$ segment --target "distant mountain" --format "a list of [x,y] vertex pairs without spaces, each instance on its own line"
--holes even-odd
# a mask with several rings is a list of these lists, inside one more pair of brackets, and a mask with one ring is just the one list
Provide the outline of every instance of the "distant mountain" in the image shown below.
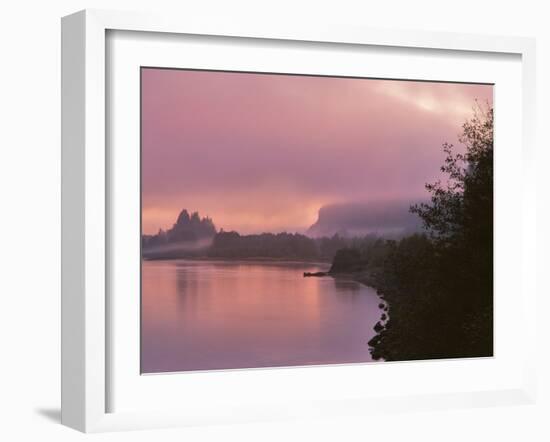
[[389,202],[377,202],[347,203],[328,205],[323,207],[319,210],[318,219],[305,233],[311,237],[329,237],[336,234],[345,237],[361,236],[372,234],[388,238],[400,237],[421,230],[421,221],[417,215],[410,213],[409,208],[412,202],[393,201]]
[[165,231],[161,229],[156,235],[142,235],[142,246],[145,256],[148,252],[153,253],[170,251],[174,253],[181,249],[194,249],[210,243],[216,234],[216,228],[212,220],[208,217],[201,218],[198,212],[194,212],[190,215],[185,208],[180,213],[174,225],[169,229]]

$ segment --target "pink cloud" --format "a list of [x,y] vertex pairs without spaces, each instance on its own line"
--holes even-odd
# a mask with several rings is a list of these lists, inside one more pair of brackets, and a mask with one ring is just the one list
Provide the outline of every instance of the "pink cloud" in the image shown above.
[[197,210],[212,217],[219,227],[247,232],[270,230],[301,230],[310,225],[318,207],[331,202],[388,198],[417,198],[425,195],[424,183],[437,178],[442,158],[441,143],[456,142],[461,125],[470,114],[476,100],[492,102],[492,85],[479,85],[362,79],[151,69],[143,69],[142,76],[143,225],[146,233],[170,226],[181,208]]

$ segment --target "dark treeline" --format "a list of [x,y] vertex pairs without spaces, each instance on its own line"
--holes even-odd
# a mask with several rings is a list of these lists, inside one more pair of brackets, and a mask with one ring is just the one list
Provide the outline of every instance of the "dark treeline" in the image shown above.
[[277,258],[310,260],[321,259],[321,255],[314,241],[306,236],[298,234],[282,233],[275,234],[267,233],[252,235],[241,235],[236,232],[222,232],[216,235],[211,246],[206,252],[209,257],[234,259],[259,257],[264,258]]
[[236,232],[222,232],[216,235],[212,244],[206,252],[207,256],[222,258],[252,258],[256,257],[324,261],[331,262],[338,251],[346,248],[363,249],[369,245],[383,241],[374,235],[348,238],[336,234],[331,237],[313,238],[300,234],[280,233],[276,234],[268,233],[253,235],[240,235]]
[[302,234],[294,233],[267,233],[242,235],[234,231],[220,231],[216,233],[214,225],[209,218],[201,218],[196,212],[189,216],[187,211],[183,210],[172,229],[165,231],[161,230],[157,235],[146,235],[142,236],[143,257],[147,259],[190,258],[249,259],[259,258],[331,262],[338,250],[346,248],[364,248],[368,244],[380,241],[375,235],[369,235],[362,237],[344,237],[337,234],[330,237],[312,238]]
[[460,141],[466,146],[465,154],[454,154],[452,145],[444,144],[443,148],[447,156],[441,170],[450,178],[445,185],[439,182],[425,186],[431,195],[431,202],[410,207],[422,219],[426,233],[409,236],[397,241],[379,241],[362,248],[347,248],[337,252],[331,269],[332,273],[353,273],[356,278],[376,288],[389,307],[389,318],[374,327],[378,334],[369,342],[374,359],[395,360],[491,356],[493,352],[493,109],[479,109],[473,118],[465,123]]

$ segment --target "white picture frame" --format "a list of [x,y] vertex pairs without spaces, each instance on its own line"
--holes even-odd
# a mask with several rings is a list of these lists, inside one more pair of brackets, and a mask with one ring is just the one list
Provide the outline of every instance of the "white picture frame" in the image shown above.
[[[534,353],[535,323],[528,324],[523,331],[524,343],[521,383],[509,388],[484,390],[479,388],[457,393],[437,393],[406,395],[392,394],[376,398],[362,397],[336,399],[328,397],[305,402],[247,405],[235,402],[230,413],[208,412],[208,406],[193,413],[183,410],[109,411],[108,397],[111,388],[109,372],[113,357],[108,338],[111,321],[108,296],[109,279],[108,246],[112,232],[106,227],[110,209],[106,121],[108,117],[106,71],[107,55],[106,34],[110,31],[138,31],[170,34],[267,39],[286,42],[337,43],[344,45],[361,45],[473,52],[481,56],[485,53],[511,54],[521,57],[521,97],[522,102],[521,139],[522,176],[521,203],[521,245],[516,266],[521,269],[521,305],[536,305],[535,267],[535,177],[531,171],[534,166],[535,40],[525,38],[347,28],[343,26],[320,27],[309,24],[299,28],[276,24],[234,22],[218,23],[197,20],[192,17],[167,17],[121,12],[86,10],[63,18],[62,23],[62,424],[87,432],[190,425],[222,422],[243,422],[256,420],[366,413],[377,410],[391,411],[428,408],[478,406],[533,402],[536,391]],[[269,370],[263,370],[263,379],[269,375]]]

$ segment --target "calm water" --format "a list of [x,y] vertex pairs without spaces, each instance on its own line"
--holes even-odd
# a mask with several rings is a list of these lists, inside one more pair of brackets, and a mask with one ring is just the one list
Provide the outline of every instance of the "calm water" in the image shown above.
[[143,262],[142,283],[142,373],[195,370],[363,362],[371,361],[367,343],[374,334],[373,327],[380,318],[381,312],[378,308],[380,300],[373,289],[353,281],[337,280],[330,277],[302,277],[304,271],[326,271],[328,266],[298,263],[234,262],[172,260]]

